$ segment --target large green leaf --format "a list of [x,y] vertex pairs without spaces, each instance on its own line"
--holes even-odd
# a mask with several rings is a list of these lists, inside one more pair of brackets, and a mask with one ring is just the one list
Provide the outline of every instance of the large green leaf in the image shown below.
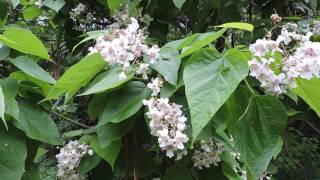
[[297,87],[294,89],[292,89],[293,92],[297,94],[314,110],[320,118],[320,85],[320,79],[318,78],[314,78],[310,80],[303,79],[299,78],[296,79]]
[[106,66],[106,61],[104,61],[100,54],[96,53],[85,57],[81,61],[74,65],[69,68],[51,89],[45,100],[49,100],[54,99],[66,92],[71,96],[75,94],[81,87],[86,85],[96,74]]
[[287,117],[284,108],[282,104],[276,97],[272,96],[259,96],[255,95],[251,97],[248,107],[245,112],[236,123],[233,127],[229,129],[233,137],[237,148],[241,154],[241,159],[246,167],[249,179],[258,179],[263,173],[267,168],[270,161],[275,154],[278,153],[279,145],[279,141],[281,145],[282,135],[285,129],[287,122]]
[[145,86],[145,84],[139,81],[134,81],[129,83],[121,89],[110,93],[102,115],[101,117],[98,125],[100,126],[110,122],[114,123],[118,123],[134,115],[143,105],[142,101],[147,98],[150,94],[150,90]]
[[25,82],[23,81],[30,82],[41,88],[42,92],[41,90],[43,96],[46,96],[49,92],[52,87],[52,85],[48,83],[35,78],[21,71],[16,71],[12,73],[11,72],[10,77],[19,81],[20,82]]
[[[178,72],[180,65],[181,62],[178,56],[179,56],[179,52],[173,48],[165,47],[160,49],[160,58],[150,65],[150,66],[162,75],[165,79],[167,81],[171,84],[175,86],[177,82]],[[148,56],[146,54],[145,58],[147,62],[148,60]]]
[[54,122],[49,115],[40,108],[32,104],[24,102],[19,102],[19,108],[20,114],[19,118],[16,122],[15,120],[15,125],[26,133],[26,135],[32,139],[38,140],[47,143],[55,145],[59,145],[63,142],[61,142],[59,133],[57,128]]
[[50,58],[46,48],[45,47],[42,43],[31,31],[15,27],[10,27],[6,29],[2,35],[0,35],[0,41],[10,48],[20,51],[24,53],[33,55],[38,56],[45,59],[50,60]]
[[45,0],[43,3],[44,5],[56,11],[57,12],[65,5],[65,1],[63,0]]
[[49,73],[48,73],[43,69],[33,60],[25,56],[20,56],[18,57],[10,60],[13,65],[14,63],[14,65],[25,73],[38,80],[52,84],[56,83],[55,82],[55,80],[51,77]]
[[190,47],[183,51],[181,55],[178,57],[182,58],[185,57],[202,48],[206,46],[220,37],[224,34],[227,29],[228,28],[224,28],[216,32],[213,32],[206,34],[205,38],[201,39],[202,40],[197,41],[190,46]]
[[201,131],[219,109],[223,105],[239,84],[248,74],[248,66],[245,58],[240,51],[236,50],[229,51],[226,55],[222,56],[216,50],[210,49],[203,49],[193,54],[185,66],[184,73],[185,91],[190,109],[193,134],[193,139],[194,141]]
[[116,68],[111,68],[111,69],[99,75],[91,82],[89,86],[82,95],[87,95],[92,94],[99,93],[116,88],[128,81],[132,79],[133,75],[132,74],[128,75],[126,79],[119,80],[119,74],[121,73],[122,69],[121,67],[114,67]]
[[0,84],[0,118],[1,118],[3,122],[6,127],[7,128],[8,128],[6,123],[5,116],[4,117],[5,113],[5,100],[4,95]]
[[112,169],[114,168],[114,164],[117,158],[119,153],[120,153],[121,147],[122,145],[120,139],[119,141],[115,141],[108,146],[104,148],[102,148],[100,144],[97,136],[96,135],[92,135],[90,141],[90,145],[95,152],[106,161],[107,161],[112,168]]
[[9,132],[2,127],[4,126],[0,126],[0,155],[1,153],[0,160],[0,175],[1,179],[14,180],[21,180],[21,178],[24,172],[25,166],[25,161],[27,154],[27,150],[26,143],[22,136],[18,135],[19,133],[13,128],[11,126]]
[[131,118],[130,119],[123,121],[119,123],[107,123],[101,126],[98,126],[97,131],[98,136],[100,143],[101,146],[104,147],[109,146],[111,143],[120,139],[133,127],[135,120],[136,119]]

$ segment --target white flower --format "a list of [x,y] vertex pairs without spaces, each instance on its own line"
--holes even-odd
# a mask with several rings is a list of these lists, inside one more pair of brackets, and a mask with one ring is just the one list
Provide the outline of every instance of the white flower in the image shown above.
[[147,75],[147,71],[149,66],[149,64],[141,63],[138,70],[135,72],[138,74],[142,74],[143,79],[148,79]]
[[119,80],[123,80],[127,78],[127,76],[125,72],[123,70],[119,75]]
[[158,78],[154,78],[150,80],[153,82],[147,84],[147,87],[152,90],[152,96],[156,96],[160,93],[160,89],[162,85],[162,80],[161,80]]
[[56,155],[56,156],[58,163],[58,171],[57,175],[60,179],[65,180],[72,180],[72,179],[76,180],[83,179],[77,173],[77,167],[82,157],[88,154],[88,155],[92,155],[94,153],[93,152],[90,148],[90,146],[85,144],[81,144],[77,141],[70,141],[70,142],[60,149],[60,153]]
[[186,125],[185,126],[186,119],[183,115],[181,110],[182,106],[172,103],[170,104],[168,98],[163,98],[157,99],[154,97],[149,100],[144,100],[142,103],[148,107],[148,111],[146,114],[150,120],[149,125],[151,131],[151,135],[158,137],[159,146],[162,150],[166,151],[166,156],[172,158],[177,152],[177,159],[181,159],[184,154],[187,154],[185,147],[185,144],[190,140],[184,132]]
[[289,37],[293,34],[289,34],[288,30],[287,30],[285,27],[281,29],[281,34],[279,37],[278,35],[277,42],[281,43],[279,42],[283,42],[286,46],[287,45],[291,42],[291,37]]
[[81,3],[80,3],[73,9],[70,10],[74,13],[75,17],[76,16],[81,14],[85,9],[85,5],[84,5]]
[[[112,67],[118,65],[120,65],[125,72],[129,72],[131,69],[133,64],[141,61],[136,61],[142,58],[144,53],[150,53],[153,59],[158,58],[158,54],[155,53],[160,49],[156,47],[157,46],[149,48],[144,42],[145,37],[143,33],[139,30],[139,26],[138,21],[134,18],[130,18],[131,23],[125,28],[119,29],[113,29],[105,34],[101,36],[96,39],[96,44],[94,47],[90,47],[89,50],[90,53],[99,52],[102,56],[108,63]],[[141,75],[145,79],[147,79],[147,72],[149,64],[144,63],[140,63],[137,71],[136,69],[136,74]],[[121,77],[124,77],[124,74],[121,74]]]
[[266,54],[268,50],[267,47],[267,41],[264,39],[259,39],[253,44],[251,44],[249,48],[250,50],[255,56],[262,57]]
[[148,49],[146,53],[147,53],[150,59],[150,63],[153,64],[158,58],[159,60],[160,54],[160,47],[159,49],[157,45],[156,45],[152,46],[152,47]]
[[38,25],[42,26],[46,26],[46,23],[45,23],[49,18],[45,16],[39,16],[36,20]]
[[194,155],[193,153],[192,159],[194,163],[194,167],[196,167],[199,169],[203,169],[203,167],[208,168],[212,165],[217,166],[219,165],[217,164],[221,161],[220,156],[221,155],[223,151],[223,147],[222,144],[218,143],[214,143],[211,139],[207,141],[201,141],[200,144],[200,148],[195,150]]

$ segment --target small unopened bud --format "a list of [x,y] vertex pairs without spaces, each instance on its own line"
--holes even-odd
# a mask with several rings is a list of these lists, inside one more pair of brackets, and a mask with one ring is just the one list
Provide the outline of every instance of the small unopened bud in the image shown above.
[[271,17],[270,17],[273,23],[276,24],[282,21],[282,17],[280,16],[276,13],[274,14],[272,14]]

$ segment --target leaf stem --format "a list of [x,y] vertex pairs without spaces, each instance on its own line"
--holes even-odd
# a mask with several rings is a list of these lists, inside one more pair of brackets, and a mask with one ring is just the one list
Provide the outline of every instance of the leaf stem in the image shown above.
[[252,93],[252,94],[256,94],[256,93],[247,81],[245,77],[244,80],[246,84]]

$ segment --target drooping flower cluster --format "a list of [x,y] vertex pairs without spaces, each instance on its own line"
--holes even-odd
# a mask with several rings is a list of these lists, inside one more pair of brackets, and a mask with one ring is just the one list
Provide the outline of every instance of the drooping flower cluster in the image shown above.
[[[313,33],[314,32],[299,32],[298,24],[289,23],[282,28],[281,33],[276,40],[264,39],[258,39],[255,43],[250,45],[250,50],[253,54],[253,60],[249,61],[250,71],[250,75],[260,81],[262,87],[268,93],[279,95],[286,92],[288,88],[295,88],[296,86],[294,79],[298,77],[301,78],[310,79],[314,77],[320,77],[320,42],[312,42],[309,40]],[[316,22],[313,29],[317,34],[318,28]]]
[[211,139],[207,141],[200,141],[200,148],[195,150],[194,155],[193,153],[192,159],[194,163],[194,167],[196,167],[199,169],[203,169],[203,167],[208,168],[212,166],[210,165],[218,166],[218,163],[221,161],[220,156],[222,154],[223,150],[223,145],[219,143],[216,143]]
[[82,157],[86,155],[92,155],[93,151],[91,150],[89,145],[79,143],[78,141],[70,141],[70,142],[60,149],[60,153],[56,155],[57,160],[58,164],[58,172],[57,176],[63,180],[78,180],[82,178],[78,175],[76,170],[79,163]]
[[[139,58],[143,58],[142,57],[144,53],[148,55],[150,59],[149,63],[153,63],[160,57],[159,53],[160,49],[156,45],[149,47],[144,43],[145,37],[143,33],[139,28],[138,22],[135,18],[131,17],[130,20],[130,24],[128,24],[126,28],[113,29],[106,34],[97,38],[95,47],[91,47],[89,50],[92,52],[99,52],[106,61],[112,66],[121,65],[123,72],[118,76],[122,79],[125,79],[127,74],[132,70],[132,65],[138,62]],[[138,68],[135,73],[142,75],[143,78],[147,79],[147,75],[146,73],[148,69],[149,64],[141,64]]]
[[156,98],[159,93],[162,82],[159,78],[152,79],[152,82],[147,85],[153,92],[153,97],[148,100],[144,100],[143,104],[147,106],[148,110],[146,114],[150,121],[149,126],[151,131],[151,135],[156,136],[158,139],[159,147],[164,151],[166,151],[166,156],[172,158],[176,152],[177,159],[181,159],[182,156],[186,154],[185,143],[187,143],[189,139],[184,132],[187,127],[186,123],[187,119],[183,114],[182,110],[183,106],[173,103],[169,103],[169,98]]

